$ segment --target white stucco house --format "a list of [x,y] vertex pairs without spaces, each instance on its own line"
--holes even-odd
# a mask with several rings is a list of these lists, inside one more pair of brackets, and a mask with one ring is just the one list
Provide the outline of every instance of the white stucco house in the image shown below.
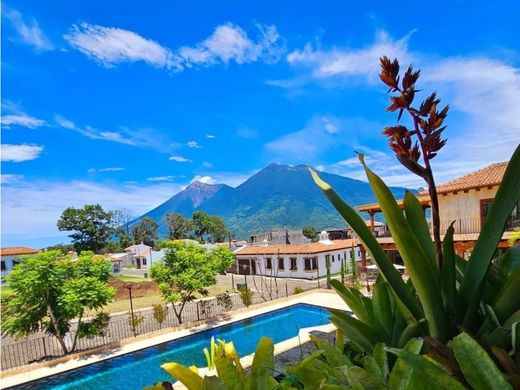
[[341,260],[345,260],[345,264],[349,270],[352,250],[356,261],[361,261],[361,253],[358,242],[353,239],[329,240],[327,232],[321,232],[319,242],[290,245],[250,245],[244,246],[234,251],[236,259],[236,264],[230,271],[234,273],[273,276],[284,278],[291,278],[314,279],[326,275],[326,263],[328,258],[330,264],[330,271],[332,275],[341,272]]
[[138,269],[150,269],[154,262],[159,261],[162,259],[165,253],[163,249],[156,251],[151,247],[142,243],[129,246],[130,247],[125,248],[125,253],[129,256],[125,260],[127,264],[121,266],[133,264]]
[[20,257],[24,255],[30,255],[38,253],[40,251],[37,249],[26,247],[6,247],[4,248],[0,248],[1,262],[1,281],[4,285],[4,279],[16,264],[20,261]]

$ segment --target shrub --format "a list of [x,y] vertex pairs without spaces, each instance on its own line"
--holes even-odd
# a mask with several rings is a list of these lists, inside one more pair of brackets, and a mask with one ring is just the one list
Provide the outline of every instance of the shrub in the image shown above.
[[305,291],[304,288],[297,286],[298,287],[294,287],[293,291],[293,295],[299,294],[304,292]]
[[167,316],[167,308],[160,304],[153,304],[153,316],[156,321],[160,324],[162,324],[165,320]]
[[224,310],[225,311],[230,311],[233,307],[233,303],[230,295],[227,291],[225,292],[217,295],[216,298],[217,302]]
[[249,307],[253,302],[254,293],[251,289],[247,287],[243,287],[238,289],[241,300],[243,304],[247,307]]
[[144,318],[143,314],[140,313],[142,312],[134,312],[133,317],[131,312],[129,312],[128,315],[128,322],[133,331],[135,332],[138,327],[144,322]]

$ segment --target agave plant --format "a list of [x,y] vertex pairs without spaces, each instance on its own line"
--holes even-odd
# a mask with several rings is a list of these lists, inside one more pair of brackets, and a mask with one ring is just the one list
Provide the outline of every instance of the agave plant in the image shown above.
[[[382,210],[395,243],[408,271],[410,281],[406,284],[382,248],[356,211],[342,200],[332,188],[311,169],[312,178],[354,231],[379,268],[381,277],[376,283],[372,299],[334,281],[330,283],[358,318],[349,317],[341,312],[332,310],[332,321],[352,340],[371,353],[380,341],[392,347],[402,348],[414,336],[429,336],[428,340],[446,343],[463,329],[472,334],[489,352],[494,347],[499,347],[518,358],[520,343],[520,272],[520,249],[511,247],[501,257],[494,257],[508,217],[520,198],[520,147],[517,147],[510,161],[475,246],[467,262],[455,253],[453,241],[454,228],[450,226],[441,244],[434,217],[434,238],[433,242],[420,202],[411,192],[407,192],[403,200],[404,214],[382,179],[366,166],[363,155],[359,155],[370,185]],[[409,169],[424,178],[430,187],[431,200],[435,203],[436,191],[429,163],[446,141],[439,138],[445,127],[439,127],[447,114],[447,108],[437,112],[438,100],[434,94],[427,98],[418,110],[411,107],[419,73],[408,69],[399,88],[398,63],[383,59],[381,79],[394,91],[400,91],[400,96],[392,98],[391,110],[410,111],[416,128],[410,131],[403,126],[384,130],[390,137],[390,143],[399,160]],[[417,163],[422,152],[426,166]],[[419,140],[414,146],[411,139],[415,135]]]
[[[271,339],[263,337],[258,344],[250,370],[246,373],[242,365],[238,354],[232,342],[228,343],[219,340],[219,344],[213,344],[214,350],[213,362],[216,369],[217,376],[213,375],[201,376],[198,372],[198,368],[194,366],[188,367],[173,362],[164,364],[161,367],[184,385],[187,389],[192,390],[212,389],[219,390],[247,390],[264,389],[269,390],[279,387],[279,382],[273,378],[274,368],[274,347]],[[173,388],[171,382],[163,382],[147,388],[144,390],[165,390]]]

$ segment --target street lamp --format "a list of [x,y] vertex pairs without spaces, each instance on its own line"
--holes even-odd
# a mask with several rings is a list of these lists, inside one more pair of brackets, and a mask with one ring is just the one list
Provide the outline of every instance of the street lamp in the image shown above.
[[135,324],[135,320],[133,307],[132,292],[132,283],[128,283],[124,286],[128,289],[129,293],[130,304],[131,310],[132,328],[134,336],[134,337],[138,336],[136,335]]

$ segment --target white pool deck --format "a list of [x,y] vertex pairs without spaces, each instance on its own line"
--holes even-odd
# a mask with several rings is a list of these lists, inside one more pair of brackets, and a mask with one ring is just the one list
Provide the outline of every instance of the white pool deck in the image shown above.
[[[6,388],[81,367],[152,346],[187,336],[193,333],[206,330],[262,314],[298,303],[306,303],[329,308],[347,310],[348,308],[338,295],[329,290],[314,290],[309,292],[299,294],[236,311],[230,313],[223,319],[211,320],[188,328],[164,330],[160,333],[142,335],[136,339],[130,339],[115,349],[92,354],[86,352],[51,361],[27,365],[18,369],[6,372],[1,374],[0,388]],[[316,330],[327,332],[332,332],[336,328],[330,324],[300,330],[300,336],[275,344],[275,355],[287,351],[309,341],[309,332]],[[253,354],[240,359],[245,367],[251,365]]]

